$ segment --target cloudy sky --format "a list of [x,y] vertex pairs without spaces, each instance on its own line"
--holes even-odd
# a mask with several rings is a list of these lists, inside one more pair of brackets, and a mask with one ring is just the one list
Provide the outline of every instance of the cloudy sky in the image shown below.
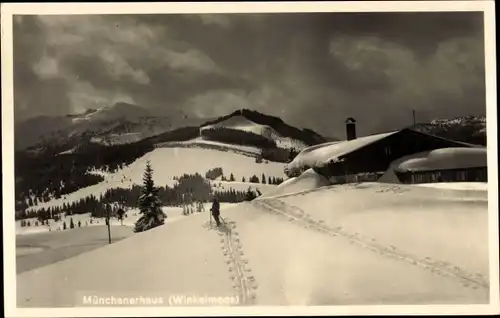
[[185,112],[188,116],[209,117],[224,115],[237,109],[249,108],[280,117],[292,125],[310,128],[329,136],[345,137],[343,122],[347,116],[357,118],[359,135],[395,129],[411,124],[413,108],[421,121],[437,117],[449,117],[485,114],[483,13],[386,13],[354,14],[308,13],[300,14],[155,15],[35,16],[15,16],[14,21],[14,80],[16,121],[39,115],[59,115],[110,105],[120,101],[137,104],[167,115]]

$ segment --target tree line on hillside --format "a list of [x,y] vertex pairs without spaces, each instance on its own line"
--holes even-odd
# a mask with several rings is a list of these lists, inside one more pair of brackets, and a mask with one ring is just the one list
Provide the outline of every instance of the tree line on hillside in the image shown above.
[[239,191],[232,189],[223,191],[217,190],[215,191],[213,196],[220,202],[235,203],[237,203],[245,201],[250,201],[256,198],[257,196],[250,188],[246,191]]
[[[35,212],[28,212],[24,209],[19,210],[16,214],[16,219],[22,219],[36,217],[41,220],[54,219],[60,218],[62,212],[67,215],[91,213],[92,217],[104,217],[107,215],[115,216],[119,207],[137,207],[139,198],[144,186],[135,185],[130,188],[115,188],[109,189],[99,196],[90,195],[70,203],[65,203],[61,206],[40,209]],[[223,191],[219,190],[213,191],[208,181],[199,174],[185,174],[177,178],[177,184],[172,187],[166,186],[155,187],[157,196],[164,206],[181,206],[185,204],[191,204],[195,202],[208,202],[215,196],[222,202],[239,202],[256,197],[249,194],[250,191],[244,192],[231,190]]]
[[185,127],[176,129],[171,131],[165,132],[155,136],[150,137],[145,140],[154,144],[164,142],[185,141],[193,139],[199,137],[200,133],[199,131],[199,127],[193,126]]
[[215,127],[201,130],[201,136],[208,140],[212,140],[226,143],[247,146],[252,146],[260,148],[276,148],[277,146],[275,141],[267,138],[255,133],[251,132],[234,129],[223,127]]
[[219,117],[215,120],[207,122],[203,126],[216,124],[235,116],[242,116],[255,123],[271,127],[284,137],[289,137],[298,140],[303,141],[305,144],[310,146],[326,142],[327,140],[319,134],[310,129],[305,129],[301,130],[287,124],[280,118],[263,114],[259,112],[247,109],[241,109],[243,110],[238,110],[226,116]]
[[215,127],[201,130],[201,135],[206,139],[232,144],[256,147],[262,149],[256,159],[256,163],[262,163],[264,159],[269,161],[286,163],[291,161],[300,151],[294,148],[289,149],[279,148],[277,145],[275,140],[267,138],[258,134],[251,132],[234,129],[223,127]]
[[264,159],[275,162],[287,163],[294,159],[300,151],[300,150],[293,148],[288,149],[280,148],[265,148],[261,150],[261,152],[260,157],[258,157],[256,162],[258,163],[262,163],[262,159]]
[[[221,181],[232,182],[236,181],[233,173],[230,173],[229,177],[225,176],[224,172],[222,167],[216,167],[206,172],[205,177],[206,178],[213,181],[220,177]],[[278,185],[284,181],[284,179],[279,177],[274,177],[268,176],[267,179],[263,172],[260,179],[255,175],[248,178],[248,182],[253,183],[258,183],[274,185]],[[244,177],[242,177],[241,182],[247,182],[247,179]]]
[[[48,226],[49,224],[49,219],[41,219],[34,221],[30,222],[29,220],[21,220],[20,224],[22,228],[23,227],[27,227],[34,226],[34,227],[41,226]],[[71,229],[78,227],[82,227],[83,223],[79,219],[78,222],[74,222],[73,218],[70,218],[70,219],[67,226],[66,221],[63,221],[62,226],[62,230]],[[85,226],[88,226],[89,222],[92,224],[92,219],[88,220],[90,221],[85,221]]]
[[210,169],[210,170],[206,172],[205,176],[206,178],[211,180],[215,180],[219,177],[223,176],[223,168],[221,167],[215,167],[217,168]]
[[34,154],[27,152],[16,152],[15,160],[16,186],[15,184],[16,208],[20,209],[28,207],[29,202],[25,202],[25,198],[30,197],[34,205],[41,202],[46,202],[53,198],[60,198],[81,188],[96,184],[105,180],[102,176],[91,174],[86,171],[93,169],[113,172],[131,163],[148,152],[154,149],[153,145],[149,142],[142,141],[129,144],[107,146],[91,143],[84,143],[73,153],[61,155],[54,155],[49,152],[43,152],[39,154]]
[[[154,149],[154,143],[164,141],[175,141],[191,139],[200,136],[199,127],[184,127],[133,143],[116,145],[103,145],[90,142],[91,133],[77,144],[73,152],[58,156],[58,151],[69,150],[59,145],[55,146],[47,145],[45,150],[37,153],[26,151],[15,152],[15,166],[16,180],[15,187],[16,209],[23,209],[42,202],[47,202],[53,198],[58,199],[81,188],[97,184],[105,179],[101,176],[88,173],[91,169],[113,172],[124,167]],[[277,148],[274,141],[254,133],[224,128],[202,130],[206,138],[229,143],[256,146],[263,149],[256,161],[261,163],[264,159],[279,162],[287,162],[293,159],[298,152],[295,148],[290,150]],[[24,199],[28,197],[28,202]]]
[[[248,182],[253,183],[257,183],[273,185],[277,185],[281,184],[284,180],[283,178],[279,177],[273,177],[269,176],[266,180],[266,178],[265,174],[262,174],[261,178],[259,180],[259,177],[255,175],[251,176],[248,180]],[[242,181],[242,182],[246,182],[246,180],[243,176]]]

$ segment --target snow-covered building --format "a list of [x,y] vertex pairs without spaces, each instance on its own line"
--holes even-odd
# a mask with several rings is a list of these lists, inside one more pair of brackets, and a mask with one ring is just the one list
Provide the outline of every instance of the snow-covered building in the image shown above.
[[[421,155],[440,149],[437,153],[433,152],[432,160],[439,162],[439,166],[427,165],[422,165],[420,170],[408,170],[403,166],[396,172],[400,175],[404,175],[403,179],[407,182],[416,182],[421,179],[411,177],[411,174],[445,170],[452,170],[456,171],[447,174],[446,181],[480,181],[484,181],[486,168],[486,148],[480,146],[447,139],[414,130],[410,128],[378,134],[361,137],[356,136],[354,119],[349,118],[346,123],[347,140],[320,144],[305,149],[288,164],[286,172],[289,177],[294,177],[311,167],[317,172],[329,179],[333,183],[340,183],[362,181],[376,181],[384,174],[394,161],[417,154]],[[478,171],[468,176],[458,177],[457,173],[464,170],[473,169]],[[427,177],[420,180],[433,180]],[[461,162],[459,166],[455,166],[457,161]],[[468,151],[462,149],[475,149]],[[468,165],[468,160],[472,162]],[[441,158],[436,161],[437,157]]]
[[486,148],[481,147],[475,148],[464,148],[466,147],[454,148],[449,147],[415,154],[401,159],[398,165],[394,165],[394,171],[400,181],[404,183],[424,183],[435,182],[458,181],[478,181],[482,182],[487,181],[487,153]]

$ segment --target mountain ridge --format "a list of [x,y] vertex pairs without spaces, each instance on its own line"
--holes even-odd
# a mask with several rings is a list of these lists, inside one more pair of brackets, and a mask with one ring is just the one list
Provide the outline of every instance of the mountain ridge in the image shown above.
[[418,123],[412,128],[418,131],[457,141],[485,146],[487,141],[486,122],[486,116],[462,116],[449,119],[439,118],[426,123]]
[[120,140],[120,134],[137,135],[130,141],[136,141],[170,130],[190,124],[194,121],[197,124],[203,121],[195,118],[190,118],[167,116],[163,116],[141,106],[127,103],[115,103],[117,104],[96,109],[89,109],[80,113],[57,116],[39,116],[30,118],[16,124],[15,129],[16,136],[15,141],[15,150],[35,150],[42,148],[60,145],[69,148],[75,147],[77,143],[94,138],[93,142],[100,142],[104,144],[128,143],[129,139]]
[[[269,126],[277,132],[279,136],[295,139],[308,145],[324,142],[328,140],[311,129],[301,129],[288,125],[280,118],[253,111],[246,109],[242,109],[216,119],[210,118],[191,118],[186,115],[182,116],[163,116],[141,106],[127,103],[117,103],[111,106],[98,109],[89,109],[81,113],[58,116],[39,116],[30,118],[15,125],[15,148],[19,151],[42,151],[47,148],[54,148],[63,152],[89,141],[106,145],[131,143],[146,139],[155,140],[163,143],[162,135],[168,135],[172,132],[193,127],[202,128],[237,116],[241,116],[255,123]],[[182,141],[183,139],[166,141]]]

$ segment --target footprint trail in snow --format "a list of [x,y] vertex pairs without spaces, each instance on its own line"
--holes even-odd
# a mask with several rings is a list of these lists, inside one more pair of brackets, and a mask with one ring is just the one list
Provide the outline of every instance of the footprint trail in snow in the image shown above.
[[241,305],[247,306],[256,304],[256,290],[258,286],[257,282],[252,274],[248,259],[245,256],[240,238],[236,228],[236,223],[227,218],[226,217],[220,227],[217,227],[214,222],[206,222],[203,227],[216,231],[220,238],[220,242],[222,253],[224,254],[229,276],[233,284],[233,288],[237,290]]

